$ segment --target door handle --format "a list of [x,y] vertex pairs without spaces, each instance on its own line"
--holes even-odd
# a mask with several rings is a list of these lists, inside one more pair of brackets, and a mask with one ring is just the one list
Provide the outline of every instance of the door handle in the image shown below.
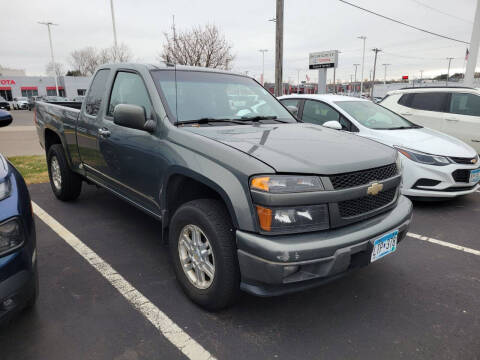
[[457,122],[460,120],[457,119],[447,118],[444,120],[451,122]]
[[104,138],[108,138],[111,134],[111,132],[106,128],[100,128],[99,127],[98,132],[100,136],[100,137]]

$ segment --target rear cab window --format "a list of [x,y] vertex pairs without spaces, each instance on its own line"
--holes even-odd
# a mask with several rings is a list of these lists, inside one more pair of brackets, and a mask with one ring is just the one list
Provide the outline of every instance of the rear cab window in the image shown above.
[[89,89],[88,94],[85,99],[85,113],[91,116],[96,116],[100,110],[101,102],[106,90],[106,84],[110,73],[110,69],[102,69],[97,72],[93,81]]

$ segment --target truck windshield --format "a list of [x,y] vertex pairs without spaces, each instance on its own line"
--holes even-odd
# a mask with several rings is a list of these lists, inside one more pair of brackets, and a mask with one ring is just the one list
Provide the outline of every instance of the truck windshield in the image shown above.
[[366,127],[379,130],[392,130],[401,129],[420,128],[421,126],[416,125],[387,109],[379,105],[369,101],[338,101],[334,103],[341,108],[361,124]]
[[164,97],[170,110],[170,114],[175,117],[174,122],[178,123],[195,121],[205,119],[226,119],[244,121],[259,121],[263,120],[295,123],[296,121],[292,116],[271,94],[255,81],[246,77],[222,73],[181,70],[176,70],[160,70],[152,71],[152,75],[158,89]]

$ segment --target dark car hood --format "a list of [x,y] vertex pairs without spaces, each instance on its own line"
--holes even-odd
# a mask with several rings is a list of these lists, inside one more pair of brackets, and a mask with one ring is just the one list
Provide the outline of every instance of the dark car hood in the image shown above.
[[355,171],[386,165],[395,161],[396,153],[394,149],[373,141],[341,131],[332,130],[321,126],[301,123],[292,124],[257,125],[186,127],[184,129],[220,142],[246,153],[265,163],[281,173],[312,173],[325,175]]

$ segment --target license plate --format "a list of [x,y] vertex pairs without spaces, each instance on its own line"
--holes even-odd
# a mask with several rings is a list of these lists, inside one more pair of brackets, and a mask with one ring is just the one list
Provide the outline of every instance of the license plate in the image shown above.
[[385,235],[378,239],[373,242],[373,248],[371,258],[371,263],[395,251],[397,246],[398,229],[394,231]]
[[470,173],[470,177],[469,182],[472,183],[476,183],[480,181],[480,168],[478,169],[472,170]]

